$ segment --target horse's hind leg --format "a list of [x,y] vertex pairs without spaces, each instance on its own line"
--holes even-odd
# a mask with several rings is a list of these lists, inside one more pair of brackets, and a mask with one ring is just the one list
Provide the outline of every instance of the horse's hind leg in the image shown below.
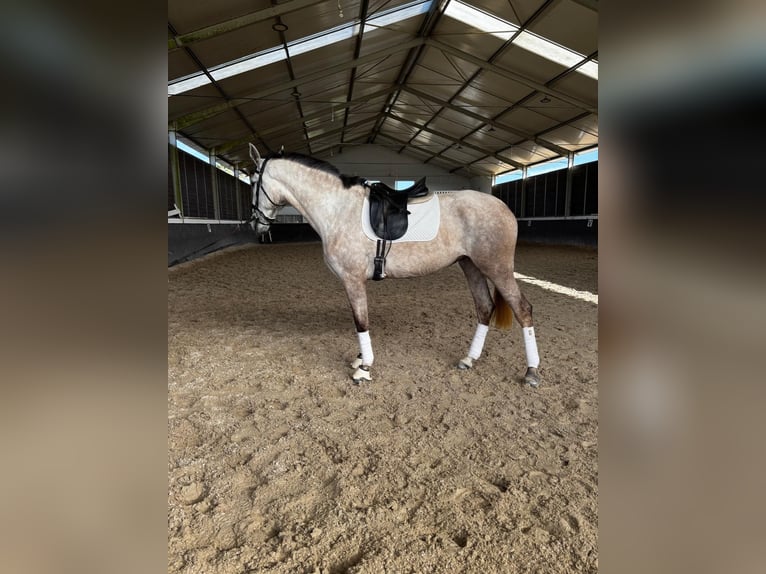
[[525,352],[528,366],[524,381],[532,387],[538,387],[540,380],[538,372],[539,362],[539,357],[534,330],[532,314],[532,306],[521,292],[511,270],[502,277],[492,278],[493,282],[511,308],[522,328],[525,347]]
[[474,361],[480,358],[493,309],[493,304],[486,278],[483,274],[469,258],[459,260],[459,263],[466,277],[475,304],[478,321],[477,329],[466,357],[460,360],[457,366],[461,369],[470,369]]

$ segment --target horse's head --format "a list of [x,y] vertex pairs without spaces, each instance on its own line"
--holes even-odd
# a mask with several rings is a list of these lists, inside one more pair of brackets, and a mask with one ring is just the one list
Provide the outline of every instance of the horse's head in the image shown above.
[[276,213],[282,205],[272,199],[274,192],[270,195],[266,188],[271,185],[265,173],[269,157],[262,159],[256,147],[251,143],[249,147],[250,156],[255,165],[255,170],[251,177],[251,184],[253,185],[252,212],[250,223],[251,228],[258,234],[266,233],[270,227],[276,220]]

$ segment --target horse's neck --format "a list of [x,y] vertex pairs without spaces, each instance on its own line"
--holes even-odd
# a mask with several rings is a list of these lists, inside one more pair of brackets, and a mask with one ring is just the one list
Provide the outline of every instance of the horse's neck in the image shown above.
[[296,166],[291,173],[283,172],[280,178],[288,191],[289,196],[284,199],[289,203],[307,219],[323,240],[338,232],[339,225],[347,222],[357,203],[361,206],[362,196],[351,189],[346,189],[336,176],[301,166]]

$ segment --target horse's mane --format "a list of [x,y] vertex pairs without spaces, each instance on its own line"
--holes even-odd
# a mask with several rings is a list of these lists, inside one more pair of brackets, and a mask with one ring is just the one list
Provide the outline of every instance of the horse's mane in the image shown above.
[[286,153],[277,153],[269,154],[268,158],[279,159],[284,159],[296,162],[308,167],[314,168],[336,176],[340,178],[345,188],[349,188],[355,185],[359,185],[364,183],[365,179],[357,176],[350,176],[343,174],[333,165],[328,162],[310,156],[295,152],[290,152]]

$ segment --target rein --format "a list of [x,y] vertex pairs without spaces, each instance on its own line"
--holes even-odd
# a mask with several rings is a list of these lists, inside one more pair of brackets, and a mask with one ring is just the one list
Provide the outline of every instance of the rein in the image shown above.
[[259,207],[260,195],[261,190],[264,196],[273,207],[278,208],[283,207],[284,204],[276,204],[269,196],[263,186],[262,179],[267,163],[271,158],[267,157],[263,162],[260,169],[258,172],[258,180],[256,186],[255,201],[252,205],[252,209],[250,221],[254,220],[258,223],[265,226],[269,226],[277,222],[276,217],[272,218],[268,217]]

